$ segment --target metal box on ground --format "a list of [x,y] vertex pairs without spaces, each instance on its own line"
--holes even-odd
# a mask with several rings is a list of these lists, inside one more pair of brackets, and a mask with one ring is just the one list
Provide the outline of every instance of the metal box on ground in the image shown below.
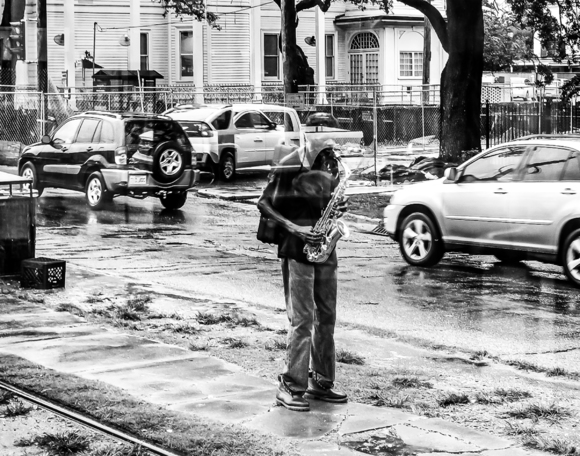
[[21,282],[21,286],[25,288],[48,289],[65,287],[66,266],[66,262],[64,261],[40,257],[40,258],[27,259],[22,261]]
[[0,273],[19,274],[22,260],[35,257],[35,246],[36,224],[35,220],[36,208],[36,202],[35,191],[30,188],[31,180],[0,171]]

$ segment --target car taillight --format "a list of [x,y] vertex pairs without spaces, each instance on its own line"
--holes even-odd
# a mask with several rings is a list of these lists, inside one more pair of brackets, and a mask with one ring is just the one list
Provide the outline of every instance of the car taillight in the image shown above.
[[119,165],[126,165],[127,163],[127,148],[122,146],[115,149],[115,163]]

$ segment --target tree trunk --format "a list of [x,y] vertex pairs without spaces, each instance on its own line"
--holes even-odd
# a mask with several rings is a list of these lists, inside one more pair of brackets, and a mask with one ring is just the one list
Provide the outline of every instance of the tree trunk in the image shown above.
[[459,163],[463,156],[463,152],[481,149],[480,131],[481,87],[481,80],[483,68],[483,51],[484,35],[482,5],[482,0],[447,0],[448,34],[448,48],[449,58],[441,76],[441,145],[440,158],[444,160]]
[[284,89],[285,93],[297,93],[298,91],[296,72],[297,65],[296,64],[297,57],[296,46],[296,6],[294,0],[281,0],[281,48],[283,63],[283,73]]

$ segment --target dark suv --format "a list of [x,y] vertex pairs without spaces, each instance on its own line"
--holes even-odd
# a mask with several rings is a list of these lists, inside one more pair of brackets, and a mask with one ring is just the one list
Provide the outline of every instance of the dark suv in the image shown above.
[[45,135],[40,142],[24,148],[18,164],[19,175],[32,179],[34,188],[40,195],[45,187],[65,188],[85,192],[88,207],[100,211],[114,196],[121,195],[142,198],[149,196],[159,197],[163,207],[176,210],[185,204],[188,189],[194,186],[199,179],[199,173],[192,165],[192,149],[186,134],[177,122],[166,116],[134,113],[117,114],[97,111],[89,111],[69,118],[50,135]]

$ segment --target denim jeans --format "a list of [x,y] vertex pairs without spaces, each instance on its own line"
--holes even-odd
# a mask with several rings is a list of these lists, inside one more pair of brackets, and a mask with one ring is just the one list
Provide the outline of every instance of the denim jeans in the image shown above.
[[304,392],[308,386],[308,374],[310,368],[332,383],[335,377],[335,355],[334,332],[336,317],[337,279],[337,259],[335,251],[325,263],[302,263],[286,258],[282,258],[282,271],[287,312],[289,323],[285,369],[282,374],[284,380],[293,391]]

